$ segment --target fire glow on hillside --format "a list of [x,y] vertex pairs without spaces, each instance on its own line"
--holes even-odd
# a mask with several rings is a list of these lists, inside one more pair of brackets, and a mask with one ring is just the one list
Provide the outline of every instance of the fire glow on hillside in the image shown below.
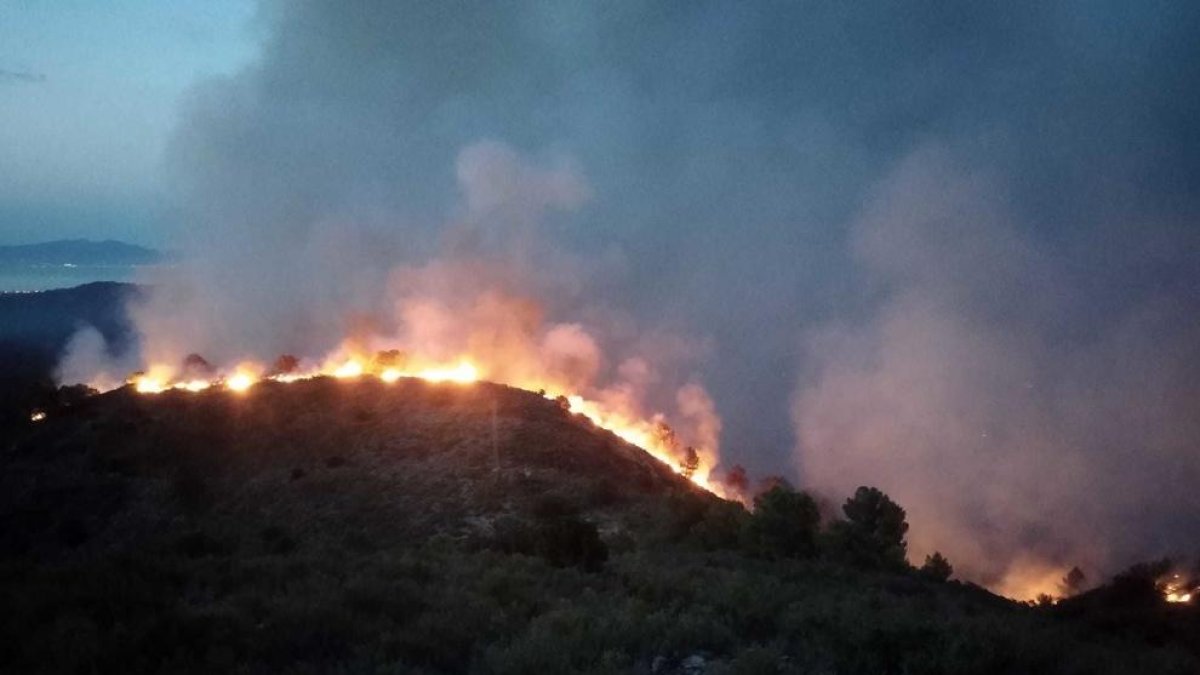
[[1165,601],[1172,604],[1183,604],[1190,603],[1194,595],[1200,588],[1179,573],[1174,573],[1159,582],[1159,588]]
[[414,378],[433,383],[467,385],[486,380],[538,393],[548,399],[557,401],[568,411],[585,417],[597,426],[642,449],[703,489],[728,499],[743,499],[736,491],[711,477],[716,457],[715,448],[683,447],[660,413],[645,419],[602,402],[564,391],[552,382],[535,378],[514,382],[504,382],[490,376],[491,370],[466,356],[449,363],[424,362],[396,350],[379,352],[372,356],[343,349],[318,363],[306,364],[290,356],[280,357],[272,367],[252,361],[242,362],[227,370],[213,368],[199,356],[189,356],[181,370],[158,364],[132,376],[128,382],[138,393],[155,394],[170,390],[197,392],[218,387],[236,393],[245,392],[263,380],[287,383],[321,377],[344,379],[375,377],[389,384],[404,378]]

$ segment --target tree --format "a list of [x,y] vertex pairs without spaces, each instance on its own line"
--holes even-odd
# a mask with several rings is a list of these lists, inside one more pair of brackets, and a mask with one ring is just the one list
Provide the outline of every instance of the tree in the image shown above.
[[745,468],[740,465],[735,465],[728,471],[722,482],[738,495],[745,495],[749,489],[749,479]]
[[795,490],[785,483],[781,483],[758,495],[754,502],[754,511],[747,528],[748,543],[754,552],[769,557],[798,558],[809,557],[815,554],[820,517],[816,502],[809,494]]
[[1064,596],[1072,596],[1077,594],[1082,591],[1086,581],[1086,577],[1082,570],[1078,567],[1074,566],[1063,579],[1060,584]]
[[939,582],[944,582],[948,580],[953,572],[952,566],[946,558],[939,552],[935,552],[931,555],[927,555],[924,562],[919,571],[922,576],[928,579]]
[[700,459],[694,447],[688,446],[685,450],[684,459],[681,467],[683,476],[690,480],[700,466]]
[[299,366],[299,359],[291,354],[283,354],[276,359],[271,371],[272,374],[282,375],[289,374],[296,370]]
[[905,520],[905,511],[878,488],[862,486],[842,505],[846,520],[834,523],[827,538],[830,553],[835,557],[857,566],[876,569],[900,569],[906,566],[906,534],[908,526]]
[[215,370],[208,361],[198,354],[194,353],[189,353],[183,361],[183,371],[186,377],[191,378],[208,378],[213,376]]
[[380,368],[400,368],[404,366],[407,361],[407,354],[400,350],[392,349],[390,350],[382,350],[377,352],[374,357],[374,365]]

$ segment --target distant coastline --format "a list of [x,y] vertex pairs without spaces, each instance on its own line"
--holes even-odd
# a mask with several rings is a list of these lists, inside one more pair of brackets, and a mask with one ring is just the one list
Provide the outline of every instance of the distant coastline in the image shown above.
[[0,294],[31,293],[63,288],[68,288],[99,281],[134,282],[140,270],[170,263],[175,257],[154,249],[115,240],[94,241],[82,239],[71,239],[19,245],[0,245]]

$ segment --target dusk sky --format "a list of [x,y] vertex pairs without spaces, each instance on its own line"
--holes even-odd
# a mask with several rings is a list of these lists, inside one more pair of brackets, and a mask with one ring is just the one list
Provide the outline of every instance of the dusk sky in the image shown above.
[[102,3],[68,0],[50,2],[6,1],[0,4],[0,161],[0,244],[23,243],[63,237],[111,237],[152,244],[167,244],[163,226],[172,217],[161,165],[163,152],[177,117],[180,96],[200,79],[234,71],[253,58],[259,36],[253,26],[254,2],[239,0],[187,3],[122,0]]
[[[722,460],[839,495],[862,483],[879,485],[911,509],[916,544],[971,538],[953,557],[994,578],[1021,553],[1107,565],[1184,545],[1200,527],[1200,224],[1200,6],[1190,2],[417,3],[253,2],[4,3],[0,6],[0,238],[5,244],[63,237],[120,238],[193,252],[213,280],[205,287],[247,349],[276,347],[282,326],[309,325],[326,298],[355,305],[395,266],[420,264],[455,237],[518,268],[551,310],[619,325],[706,385],[723,420]],[[623,328],[609,330],[612,341],[635,341]]]

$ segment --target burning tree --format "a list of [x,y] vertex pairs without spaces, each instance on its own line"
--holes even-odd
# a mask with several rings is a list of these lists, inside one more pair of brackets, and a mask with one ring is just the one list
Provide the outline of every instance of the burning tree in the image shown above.
[[183,361],[183,372],[186,378],[209,378],[214,375],[215,369],[208,361],[198,354],[192,353],[187,355]]
[[1082,570],[1078,567],[1074,566],[1063,579],[1060,583],[1061,591],[1064,596],[1072,596],[1077,594],[1082,591],[1086,582],[1086,577]]
[[690,480],[700,466],[700,459],[698,454],[694,447],[688,446],[685,450],[684,459],[681,465],[681,472],[684,477]]
[[376,353],[373,360],[376,367],[380,369],[387,368],[403,368],[407,365],[408,357],[405,352],[397,349],[379,351]]
[[745,468],[740,465],[734,465],[728,472],[722,480],[736,495],[745,495],[749,490],[749,479]]
[[283,354],[276,359],[270,373],[280,375],[293,373],[299,366],[299,359],[291,354]]

